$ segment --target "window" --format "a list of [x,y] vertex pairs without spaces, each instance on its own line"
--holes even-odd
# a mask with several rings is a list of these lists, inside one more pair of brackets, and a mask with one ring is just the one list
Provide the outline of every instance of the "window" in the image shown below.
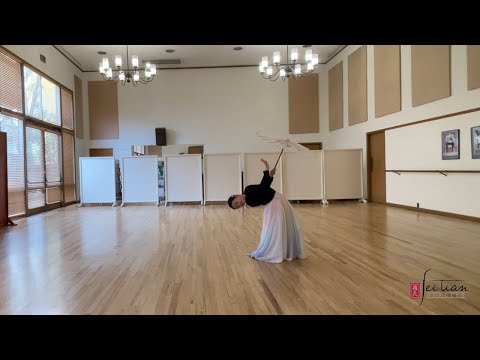
[[21,74],[21,64],[0,52],[0,106],[18,113],[23,113],[22,104],[23,100],[22,97]]
[[46,179],[47,191],[46,189],[47,204],[49,204],[61,201],[62,197],[61,178],[62,171],[61,158],[60,135],[48,132],[45,132],[45,155],[46,175]]
[[68,129],[73,130],[73,98],[72,94],[69,93],[62,89],[61,91],[62,111],[62,123],[63,127]]
[[27,67],[24,66],[25,103],[25,114],[34,118],[48,122],[55,125],[60,125],[61,121],[60,116],[60,88],[56,85]]
[[49,185],[60,185],[61,179],[61,159],[60,136],[56,134],[48,132],[45,132],[45,151],[46,173],[46,180]]
[[56,82],[27,64],[21,59],[0,46],[0,131],[7,133],[8,199],[9,204],[8,217],[28,215],[59,207],[62,203],[69,204],[76,200],[75,167],[75,142],[73,105],[73,93]]

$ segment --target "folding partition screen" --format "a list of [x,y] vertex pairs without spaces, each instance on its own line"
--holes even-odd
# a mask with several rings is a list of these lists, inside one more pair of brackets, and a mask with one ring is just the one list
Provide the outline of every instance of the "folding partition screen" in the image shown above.
[[362,149],[349,149],[345,150],[323,150],[324,196],[324,200],[345,199],[359,199],[363,200],[363,170]]
[[241,153],[235,153],[233,154],[204,154],[204,203],[207,201],[226,201],[231,194],[242,194],[242,186]]
[[170,202],[185,202],[198,201],[203,202],[202,175],[202,156],[199,154],[194,154],[190,155],[165,155],[165,185],[166,193],[165,206]]
[[127,203],[156,203],[157,207],[159,204],[159,192],[158,169],[158,156],[128,156],[122,158],[122,207]]
[[115,170],[114,157],[80,157],[79,161],[80,189],[80,206],[87,203],[111,203],[115,206],[116,197],[115,190]]
[[[244,187],[253,184],[259,184],[263,176],[263,172],[265,168],[263,163],[261,161],[262,158],[267,161],[268,161],[271,169],[274,167],[280,153],[280,151],[273,153],[244,153]],[[271,187],[277,191],[282,192],[282,162],[281,159],[278,163],[276,170],[276,174],[272,183]]]
[[319,200],[323,199],[322,149],[308,152],[288,152],[283,154],[282,175],[283,185],[282,183],[283,195],[289,200]]

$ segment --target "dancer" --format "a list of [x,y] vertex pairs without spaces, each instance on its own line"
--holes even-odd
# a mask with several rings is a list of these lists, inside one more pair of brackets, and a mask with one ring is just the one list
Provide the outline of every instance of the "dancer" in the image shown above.
[[291,205],[283,195],[270,187],[275,173],[276,169],[269,171],[269,165],[267,161],[261,159],[265,166],[264,174],[260,184],[256,185],[250,185],[246,187],[243,194],[230,196],[228,203],[232,209],[237,209],[243,206],[248,205],[252,207],[265,205],[262,231],[260,242],[257,249],[248,255],[258,260],[273,263],[279,263],[285,260],[292,260],[296,258],[304,259],[305,257],[303,246],[303,240],[298,220]]

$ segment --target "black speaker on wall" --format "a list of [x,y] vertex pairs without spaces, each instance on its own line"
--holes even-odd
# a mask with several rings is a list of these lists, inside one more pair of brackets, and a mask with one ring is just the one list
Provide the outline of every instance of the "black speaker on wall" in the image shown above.
[[155,129],[156,135],[156,145],[159,146],[165,146],[167,145],[166,132],[166,128],[157,128]]

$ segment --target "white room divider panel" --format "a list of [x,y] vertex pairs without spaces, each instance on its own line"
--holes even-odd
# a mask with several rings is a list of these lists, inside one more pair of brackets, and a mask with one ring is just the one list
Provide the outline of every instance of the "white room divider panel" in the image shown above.
[[202,156],[199,154],[193,154],[189,155],[165,155],[165,184],[166,192],[165,207],[170,202],[183,202],[198,201],[203,202],[202,179]]
[[129,156],[122,158],[122,207],[127,203],[150,203],[154,202],[158,207],[159,203],[158,169],[158,156]]
[[79,157],[80,196],[80,206],[87,203],[112,203],[114,207],[116,200],[115,187],[115,168],[114,157]]
[[282,181],[283,195],[289,200],[319,200],[323,199],[323,184],[322,161],[322,150],[315,150],[307,152],[289,152],[282,154],[283,162]]
[[[264,165],[261,161],[262,158],[268,162],[270,166],[270,171],[274,167],[280,153],[280,151],[273,153],[244,153],[244,187],[254,184],[259,184],[263,176]],[[271,187],[277,191],[282,192],[282,159],[279,160],[276,170],[276,174],[272,183]],[[285,151],[281,156],[285,155]]]
[[327,200],[342,199],[359,199],[364,201],[363,190],[363,164],[362,159],[363,153],[362,149],[345,149],[343,150],[323,150],[323,157],[324,193],[324,203],[328,204]]
[[233,154],[204,154],[204,205],[206,201],[226,201],[230,195],[242,193],[241,180],[242,180],[241,167],[241,153],[235,153]]

